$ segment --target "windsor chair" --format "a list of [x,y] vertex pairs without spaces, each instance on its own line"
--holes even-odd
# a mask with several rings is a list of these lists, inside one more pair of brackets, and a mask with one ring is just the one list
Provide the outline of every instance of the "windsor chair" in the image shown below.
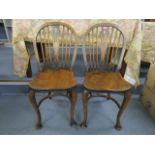
[[[45,99],[51,99],[54,97],[59,95],[67,97],[70,101],[71,102],[70,109],[70,125],[76,125],[76,121],[75,121],[74,117],[76,102],[77,95],[76,90],[76,81],[73,70],[72,70],[76,57],[77,52],[76,39],[76,34],[73,28],[66,24],[62,22],[51,22],[44,24],[39,30],[33,42],[35,54],[38,61],[39,71],[38,75],[31,81],[30,80],[29,87],[30,89],[29,94],[29,98],[37,117],[36,125],[37,129],[42,127],[42,122],[41,113],[39,108]],[[40,91],[47,92],[47,95],[44,97],[38,102],[37,102],[35,94]]]
[[[117,25],[109,23],[100,23],[90,27],[83,37],[83,58],[86,69],[85,76],[83,84],[84,89],[83,92],[83,112],[84,116],[83,120],[81,124],[81,127],[87,127],[88,104],[88,100],[92,98],[93,97],[104,97],[108,100],[112,100],[116,104],[119,109],[117,116],[117,119],[115,127],[117,129],[121,129],[121,126],[120,119],[123,112],[127,106],[131,95],[130,92],[131,85],[126,81],[123,78],[123,77],[120,72],[125,52],[126,46],[126,41],[123,33],[121,30]],[[123,93],[124,97],[122,104],[120,105],[116,99],[111,96],[111,93]]]

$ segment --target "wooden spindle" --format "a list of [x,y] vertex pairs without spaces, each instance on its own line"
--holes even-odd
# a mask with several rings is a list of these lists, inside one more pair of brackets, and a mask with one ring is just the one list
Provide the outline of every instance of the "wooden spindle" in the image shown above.
[[115,44],[117,43],[115,41],[117,37],[117,32],[115,28],[114,29],[115,33],[114,33],[112,46],[111,57],[111,59],[114,58],[116,46]]
[[67,42],[67,54],[66,52],[67,56],[66,59],[67,57],[66,63],[66,67],[69,62],[69,52],[70,54],[69,47],[69,41],[70,43],[69,38],[70,40],[69,36],[70,38],[69,33],[69,28],[67,28],[67,34],[66,38]]
[[101,34],[101,60],[102,64],[105,64],[106,60],[105,61],[106,56],[105,58],[107,52],[106,49],[107,51],[106,39],[106,35],[103,33],[105,33],[103,27],[101,27],[100,36]]
[[65,66],[66,68],[67,60],[67,28],[65,28]]
[[71,53],[71,49],[72,37],[72,33],[73,32],[69,31],[70,35],[69,33],[69,48],[68,46],[69,50],[69,51],[68,55],[69,53],[68,58],[68,64],[70,64],[71,60],[70,61]]
[[109,37],[108,48],[107,52],[108,56],[108,64],[111,60],[111,55],[112,49],[111,45],[113,37],[114,31],[115,30],[111,27],[109,27]]
[[92,60],[93,70],[95,67],[95,52],[94,50],[95,46],[94,48],[95,40],[94,29],[92,29],[92,54],[93,52]]
[[98,26],[96,29],[96,69],[98,66]]
[[52,63],[52,56],[50,42],[50,26],[47,27],[48,33],[47,31],[48,39],[48,51],[49,63]]
[[[116,50],[115,51],[114,59],[119,59],[117,57],[119,53],[118,53],[118,50],[120,48],[121,33],[119,31],[118,37],[116,42]],[[118,61],[118,60],[117,60]],[[117,63],[118,63],[118,62]]]
[[47,36],[45,28],[43,30],[43,38],[44,48],[45,52],[44,50],[45,56],[45,61],[47,65],[48,63],[48,54],[47,47],[46,36]]
[[64,58],[64,40],[65,42],[64,35],[64,27],[63,25],[62,32],[62,67],[64,67],[64,61],[65,63]]
[[[89,57],[90,69],[92,65],[92,56],[91,51],[92,53],[91,44],[91,37],[89,32],[88,37],[88,47]],[[86,52],[86,48],[85,46],[85,50]]]
[[42,38],[43,40],[42,36],[43,37],[41,32],[39,33],[40,39],[40,41],[39,39],[41,46],[41,50],[43,61],[44,64],[46,62],[45,57],[44,49],[42,41],[43,41]]

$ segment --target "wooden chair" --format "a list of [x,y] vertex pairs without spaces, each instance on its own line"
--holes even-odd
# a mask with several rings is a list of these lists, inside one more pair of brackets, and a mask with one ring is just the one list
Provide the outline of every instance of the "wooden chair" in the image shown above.
[[[72,68],[74,64],[76,57],[77,52],[76,39],[76,34],[72,27],[64,23],[60,22],[51,22],[44,24],[39,30],[34,40],[34,44],[35,54],[38,61],[39,71],[38,75],[29,83],[30,92],[29,90],[29,98],[31,102],[33,108],[36,113],[37,117],[37,121],[36,126],[38,128],[42,127],[41,117],[41,113],[39,109],[40,106],[42,102],[46,99],[51,99],[55,96],[60,95],[65,96],[69,99],[71,103],[70,110],[70,125],[76,125],[76,121],[74,119],[74,115],[76,103],[77,94],[76,91],[76,81]],[[35,96],[36,92],[38,92],[43,91],[49,93],[37,103],[36,98]]]
[[[119,109],[117,116],[117,119],[115,127],[117,129],[121,129],[120,117],[127,106],[130,96],[130,90],[131,86],[128,82],[124,80],[120,72],[121,67],[126,47],[126,43],[124,35],[119,27],[115,25],[110,23],[100,23],[102,24],[97,24],[89,28],[85,35],[83,37],[83,58],[86,68],[85,77],[83,85],[84,86],[83,97],[83,106],[84,118],[81,124],[81,127],[87,127],[88,102],[89,99],[93,97],[104,97],[108,100],[111,99],[116,104]],[[116,99],[111,96],[110,93],[123,93],[124,95],[124,99],[122,105],[119,104],[116,100]]]

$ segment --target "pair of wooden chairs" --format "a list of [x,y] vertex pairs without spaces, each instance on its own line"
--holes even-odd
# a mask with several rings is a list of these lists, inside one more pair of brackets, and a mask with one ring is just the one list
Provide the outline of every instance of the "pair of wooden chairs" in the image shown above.
[[[29,84],[30,89],[29,94],[29,98],[37,116],[37,120],[36,127],[38,128],[42,127],[41,114],[39,108],[42,102],[46,99],[50,99],[58,95],[66,96],[70,101],[70,125],[77,125],[77,124],[74,118],[77,96],[76,88],[77,82],[72,69],[76,58],[78,48],[77,43],[80,40],[82,46],[83,54],[83,59],[86,67],[85,78],[83,84],[83,111],[84,117],[80,127],[87,127],[88,104],[88,100],[93,97],[105,97],[114,101],[119,109],[116,122],[115,129],[121,129],[120,117],[127,106],[130,96],[130,84],[124,80],[120,72],[121,67],[126,47],[126,43],[125,38],[121,30],[116,25],[108,23],[103,23],[97,24],[89,28],[87,32],[81,38],[77,37],[76,33],[72,27],[62,22],[50,22],[52,23],[47,23],[40,28],[36,36],[34,41],[34,45],[35,53],[39,63],[40,72],[38,74]],[[112,93],[124,93],[124,99],[121,105],[109,94]],[[48,94],[37,103],[35,93],[42,91],[46,91]]]

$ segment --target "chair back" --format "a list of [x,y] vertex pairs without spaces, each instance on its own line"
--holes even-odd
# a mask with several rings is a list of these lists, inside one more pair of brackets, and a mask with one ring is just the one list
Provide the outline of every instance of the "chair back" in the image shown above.
[[126,43],[124,35],[120,28],[116,25],[111,23],[100,23],[95,25],[94,25],[88,29],[88,30],[85,34],[82,39],[83,43],[83,57],[86,68],[86,70],[94,70],[113,71],[119,71],[121,67],[125,51],[126,47]]
[[73,66],[76,58],[77,50],[76,42],[77,44],[76,37],[77,39],[76,34],[73,28],[67,24],[62,22],[48,22],[50,23],[45,23],[38,31],[34,41],[34,47],[36,56],[39,63],[40,69],[43,70],[47,68],[62,68],[71,69]]

